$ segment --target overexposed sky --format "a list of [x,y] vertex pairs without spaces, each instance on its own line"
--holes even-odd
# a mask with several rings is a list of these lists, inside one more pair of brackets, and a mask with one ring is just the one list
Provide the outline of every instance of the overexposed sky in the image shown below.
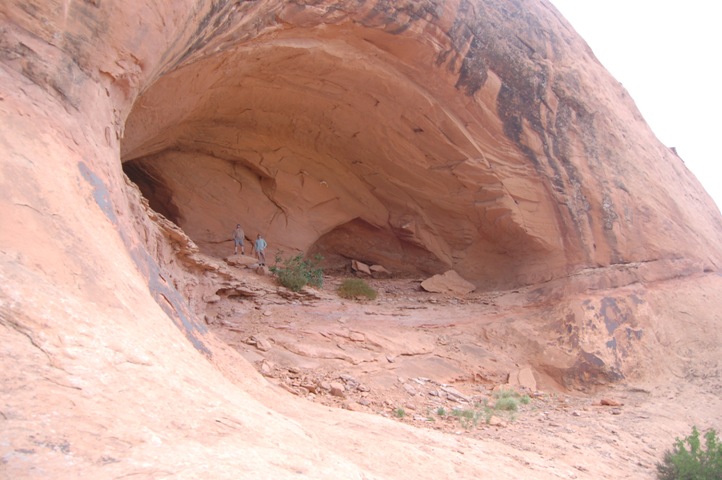
[[662,143],[669,147],[675,147],[677,152],[717,204],[722,209],[722,148],[717,144],[722,138],[722,0],[550,0],[587,43],[597,58],[616,79],[621,82],[634,100],[645,119]]

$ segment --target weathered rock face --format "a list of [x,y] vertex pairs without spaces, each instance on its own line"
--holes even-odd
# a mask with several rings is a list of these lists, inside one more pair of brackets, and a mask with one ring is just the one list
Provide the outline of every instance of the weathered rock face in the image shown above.
[[[0,342],[2,462],[11,476],[82,478],[172,475],[217,478],[305,475],[315,478],[399,478],[416,465],[418,478],[483,476],[492,464],[496,478],[518,478],[535,470],[514,460],[515,450],[470,443],[470,455],[454,457],[454,467],[440,453],[457,449],[456,440],[392,425],[382,419],[337,418],[326,409],[282,401],[239,356],[209,333],[200,318],[210,300],[253,293],[233,282],[227,266],[202,254],[230,256],[232,227],[240,221],[250,239],[263,232],[274,253],[320,252],[332,263],[352,258],[399,272],[432,274],[453,269],[482,290],[542,283],[531,295],[553,318],[538,319],[552,345],[535,343],[538,358],[520,360],[571,384],[628,374],[665,357],[665,347],[678,348],[670,332],[651,349],[656,336],[639,333],[663,325],[662,307],[636,303],[636,294],[583,299],[586,291],[718,271],[722,255],[722,218],[682,161],[655,139],[624,90],[598,63],[578,36],[546,1],[244,1],[70,2],[9,0],[0,9],[0,150],[0,217]],[[408,464],[388,463],[351,444],[339,421],[386,452],[393,448]],[[721,311],[721,298],[698,293],[695,312]],[[700,319],[694,339],[718,330],[719,318],[710,314]],[[177,225],[150,211],[126,173],[139,187],[152,207]],[[534,339],[535,321],[517,329]],[[720,348],[712,335],[703,350]],[[637,361],[647,351],[654,358]]]

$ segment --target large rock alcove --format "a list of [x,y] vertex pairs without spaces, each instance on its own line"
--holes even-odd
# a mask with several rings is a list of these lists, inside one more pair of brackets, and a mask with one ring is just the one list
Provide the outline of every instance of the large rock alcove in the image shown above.
[[[221,257],[229,253],[230,231],[237,221],[243,224],[250,239],[262,232],[278,254],[321,252],[329,265],[344,264],[351,257],[385,265],[399,273],[430,274],[453,268],[480,287],[491,288],[529,284],[561,277],[584,268],[657,260],[680,252],[659,229],[671,219],[643,206],[650,200],[639,194],[636,168],[627,161],[629,129],[642,122],[623,90],[601,69],[593,75],[570,67],[571,56],[554,37],[540,28],[539,18],[514,3],[502,11],[471,12],[463,2],[450,17],[449,5],[423,4],[401,8],[362,7],[357,11],[343,11],[334,7],[285,7],[277,13],[283,22],[258,35],[199,51],[143,91],[128,119],[121,148],[125,171],[137,182],[156,209],[176,222],[205,252]],[[632,106],[626,121],[608,107],[611,100]],[[657,147],[656,154],[673,165],[681,162],[669,151]],[[594,92],[589,82],[607,78],[607,91]]]
[[[469,100],[452,82],[454,73],[439,65],[436,74],[448,76],[446,83],[409,62],[422,59],[432,65],[440,54],[436,45],[410,44],[405,51],[393,52],[399,36],[356,26],[323,26],[289,30],[210,56],[163,77],[141,96],[129,118],[122,149],[127,172],[142,186],[161,212],[166,211],[205,251],[221,256],[228,253],[229,226],[240,220],[249,233],[262,232],[274,246],[287,251],[317,251],[328,257],[355,257],[384,264],[396,271],[435,273],[455,266],[481,283],[515,281],[523,265],[532,270],[542,256],[557,264],[563,247],[543,180],[529,170],[530,178],[516,182],[524,197],[512,195],[504,183],[504,173],[495,171],[523,161],[518,153],[506,159],[515,146],[505,137],[493,103],[466,111]],[[491,102],[498,94],[499,82],[490,81],[484,94]],[[531,223],[531,212],[546,220]]]

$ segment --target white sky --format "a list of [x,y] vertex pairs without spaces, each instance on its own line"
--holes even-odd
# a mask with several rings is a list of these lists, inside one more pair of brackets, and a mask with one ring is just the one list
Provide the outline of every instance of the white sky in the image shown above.
[[634,100],[645,119],[662,143],[669,147],[675,147],[677,152],[717,204],[718,208],[722,207],[722,148],[717,143],[722,136],[722,1],[712,0],[550,0],[588,44],[597,58],[617,80],[622,83]]

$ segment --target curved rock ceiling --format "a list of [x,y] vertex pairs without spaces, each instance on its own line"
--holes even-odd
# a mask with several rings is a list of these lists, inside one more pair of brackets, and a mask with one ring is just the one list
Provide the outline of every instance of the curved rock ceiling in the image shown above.
[[[263,232],[275,254],[322,253],[330,266],[354,258],[384,265],[398,273],[437,273],[452,267],[477,285],[488,288],[541,282],[589,267],[654,260],[680,255],[677,239],[656,234],[663,222],[686,224],[684,215],[664,193],[696,181],[685,171],[682,184],[673,186],[653,174],[659,160],[675,176],[682,163],[647,132],[639,145],[627,140],[644,123],[625,92],[596,62],[586,48],[586,64],[571,63],[567,44],[581,45],[569,28],[561,38],[542,27],[544,17],[556,15],[545,4],[530,10],[521,2],[506,2],[499,8],[464,1],[456,5],[433,2],[364,5],[351,2],[238,3],[233,12],[211,11],[195,45],[140,95],[127,122],[121,150],[126,173],[139,185],[155,209],[174,220],[205,252],[222,257],[230,253],[230,230],[239,221],[250,237]],[[231,17],[254,21],[255,32],[230,28]],[[651,200],[638,194],[659,188]]]

